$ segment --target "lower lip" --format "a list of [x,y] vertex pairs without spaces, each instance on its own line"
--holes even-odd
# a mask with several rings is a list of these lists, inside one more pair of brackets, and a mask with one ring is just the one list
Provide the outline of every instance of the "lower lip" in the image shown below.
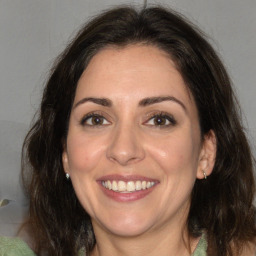
[[115,192],[115,191],[107,189],[104,187],[99,183],[101,188],[105,195],[114,200],[120,202],[129,202],[138,200],[143,198],[150,194],[155,188],[157,184],[150,188],[143,190],[126,193]]

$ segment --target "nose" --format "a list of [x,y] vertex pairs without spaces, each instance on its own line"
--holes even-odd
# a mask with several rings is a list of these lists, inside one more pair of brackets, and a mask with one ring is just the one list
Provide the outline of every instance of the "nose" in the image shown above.
[[145,154],[142,143],[141,144],[141,139],[138,133],[134,127],[130,126],[122,126],[124,125],[117,127],[111,136],[111,142],[107,150],[107,158],[118,163],[123,166],[138,162],[142,160],[145,156]]

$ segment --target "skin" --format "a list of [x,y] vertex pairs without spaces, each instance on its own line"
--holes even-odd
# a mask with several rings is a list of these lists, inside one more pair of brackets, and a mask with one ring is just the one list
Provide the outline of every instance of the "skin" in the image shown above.
[[[68,135],[63,155],[63,164],[65,172],[69,173],[77,196],[81,204],[91,217],[97,242],[92,255],[168,255],[190,255],[198,241],[187,236],[186,224],[190,203],[190,196],[195,180],[204,178],[203,171],[210,176],[214,163],[216,146],[214,133],[210,132],[202,141],[200,131],[197,109],[195,103],[174,63],[164,52],[153,46],[130,45],[122,48],[109,47],[102,50],[95,55],[82,75],[79,81],[70,118]],[[157,181],[151,192],[141,199],[121,202],[107,196],[98,180],[107,175],[120,175],[124,177],[131,175],[138,175]],[[97,102],[82,100],[86,98],[104,98],[111,102],[111,106],[103,106]],[[154,97],[170,97],[157,103],[142,104],[143,99]],[[91,113],[99,115],[99,125],[94,125],[95,117],[90,117]],[[161,125],[156,124],[156,119],[160,117]]]

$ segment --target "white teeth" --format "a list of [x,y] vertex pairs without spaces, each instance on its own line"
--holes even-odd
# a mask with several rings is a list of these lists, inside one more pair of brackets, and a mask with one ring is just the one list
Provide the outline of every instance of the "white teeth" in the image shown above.
[[141,190],[142,186],[141,181],[136,181],[135,186],[136,190]]
[[116,181],[113,181],[112,183],[112,187],[111,185],[113,191],[118,191],[118,186]]
[[129,181],[128,183],[127,181],[127,185],[126,190],[130,192],[136,191],[135,190],[135,183],[133,181]]
[[[126,183],[123,181],[118,181],[118,191],[122,192],[125,191],[126,191]],[[108,187],[108,189],[112,189],[110,188]]]
[[146,183],[147,185],[146,181],[142,181],[142,188],[143,190],[146,189]]
[[107,187],[111,190],[112,189],[112,185],[110,181],[108,179],[107,183]]
[[141,180],[134,181],[130,181],[126,182],[121,180],[117,181],[113,180],[115,181],[106,180],[108,181],[102,181],[102,186],[110,190],[112,190],[118,192],[127,193],[137,191],[148,189],[155,185],[156,183],[152,181],[139,181]]

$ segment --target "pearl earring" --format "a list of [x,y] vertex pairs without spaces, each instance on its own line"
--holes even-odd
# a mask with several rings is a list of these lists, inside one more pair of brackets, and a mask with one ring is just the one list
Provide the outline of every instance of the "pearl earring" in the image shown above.
[[66,179],[69,180],[70,176],[67,172],[66,175]]
[[204,178],[206,181],[207,177],[206,172],[204,170],[203,172]]

